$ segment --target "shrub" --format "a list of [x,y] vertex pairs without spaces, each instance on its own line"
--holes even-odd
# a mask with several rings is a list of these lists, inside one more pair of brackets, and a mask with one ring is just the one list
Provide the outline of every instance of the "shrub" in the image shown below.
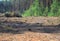
[[13,12],[6,12],[5,15],[7,17],[22,17],[20,13],[18,12],[19,13]]
[[10,17],[10,14],[9,13],[5,13],[6,18],[7,17]]
[[23,16],[19,13],[14,13],[14,15],[12,16],[17,17],[21,17]]
[[57,0],[53,0],[53,2],[51,6],[50,14],[48,15],[53,16],[57,16],[58,8],[58,1]]
[[44,16],[48,16],[49,12],[48,11],[48,7],[46,7],[42,15]]
[[22,16],[24,17],[31,16],[38,16],[42,15],[42,12],[40,7],[39,6],[39,0],[35,0],[28,10],[26,10]]
[[14,13],[15,12],[6,12],[5,15],[7,17],[13,17]]

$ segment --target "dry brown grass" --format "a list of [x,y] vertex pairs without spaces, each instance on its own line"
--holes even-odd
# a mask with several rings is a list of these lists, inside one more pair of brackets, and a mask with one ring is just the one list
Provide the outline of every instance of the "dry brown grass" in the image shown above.
[[0,22],[19,22],[32,23],[41,23],[45,25],[56,25],[60,24],[60,17],[27,17],[23,18],[13,17],[7,17],[9,18],[5,17],[0,17]]

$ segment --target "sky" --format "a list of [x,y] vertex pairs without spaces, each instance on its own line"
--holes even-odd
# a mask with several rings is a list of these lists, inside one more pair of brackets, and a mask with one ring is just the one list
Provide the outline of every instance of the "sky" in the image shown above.
[[6,1],[4,0],[0,0],[1,1]]
[[[3,1],[3,0],[0,0],[0,1]],[[5,0],[4,0],[5,1]]]

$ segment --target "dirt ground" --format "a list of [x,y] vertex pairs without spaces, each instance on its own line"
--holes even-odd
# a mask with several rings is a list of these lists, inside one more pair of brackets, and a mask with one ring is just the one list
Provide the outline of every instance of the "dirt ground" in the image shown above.
[[30,32],[26,32],[23,34],[8,34],[6,33],[0,34],[0,41],[60,41],[60,34],[52,34],[44,33],[40,33]]
[[0,17],[0,41],[60,41],[60,17],[28,17],[22,18],[12,17],[6,18],[8,17]]

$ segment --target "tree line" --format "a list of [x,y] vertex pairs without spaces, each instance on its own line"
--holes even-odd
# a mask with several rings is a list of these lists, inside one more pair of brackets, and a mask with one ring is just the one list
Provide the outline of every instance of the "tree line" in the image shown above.
[[[2,13],[9,12],[7,13],[11,12],[15,12],[17,14],[22,14],[22,16],[59,16],[60,14],[60,7],[59,9],[60,5],[60,1],[58,0],[9,0],[11,1],[6,0],[4,1],[0,1],[0,13]],[[56,11],[57,11],[57,12],[56,13]]]

